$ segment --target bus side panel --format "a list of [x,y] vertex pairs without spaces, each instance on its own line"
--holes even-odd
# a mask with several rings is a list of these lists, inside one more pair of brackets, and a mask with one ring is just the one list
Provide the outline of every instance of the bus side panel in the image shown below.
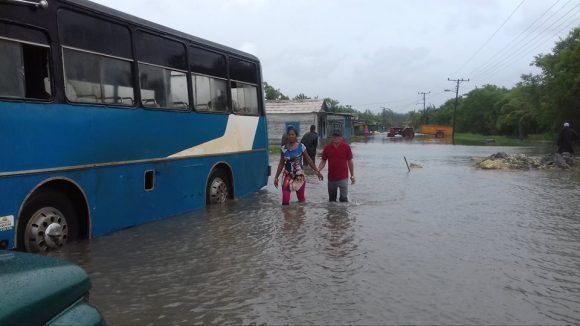
[[4,157],[10,159],[0,160],[0,172],[10,172],[36,169],[57,168],[92,164],[122,162],[136,160],[163,158],[186,149],[220,137],[224,134],[228,121],[228,115],[201,114],[125,108],[126,109],[88,106],[79,106],[55,104],[35,104],[0,101],[0,147]]
[[[18,230],[18,215],[27,198],[33,191],[36,187],[49,181],[55,179],[64,179],[69,180],[76,184],[88,197],[89,193],[86,191],[91,189],[91,185],[95,183],[95,170],[84,170],[82,171],[76,171],[65,173],[60,172],[40,174],[34,174],[19,176],[4,177],[0,178],[0,189],[2,189],[2,194],[0,197],[0,217],[5,216],[13,216],[14,222],[14,227],[7,231],[0,231],[0,240],[8,239],[10,244],[9,248],[14,247],[15,234]],[[89,205],[91,204],[89,197]]]
[[[233,172],[235,194],[236,198],[242,198],[264,187],[267,183],[267,163],[265,166],[263,162],[267,162],[268,156],[267,151],[260,151],[249,154],[241,154],[233,156],[230,161],[234,171]],[[256,168],[258,167],[264,167],[262,168]]]
[[[194,211],[205,206],[205,193],[209,175],[213,167],[219,163],[225,163],[233,169],[233,175],[235,194],[237,198],[243,197],[263,187],[267,181],[267,176],[262,170],[256,168],[256,163],[263,162],[267,152],[258,152],[177,160],[160,163],[123,166],[99,169],[97,173],[97,184],[95,189],[94,196],[98,200],[94,206],[92,213],[93,217],[93,235],[97,236],[109,233],[113,231],[173,216],[180,215]],[[155,182],[153,190],[148,191],[144,190],[144,172],[151,169],[155,174]]]
[[[209,167],[200,162],[194,162],[187,160],[179,160],[153,164],[142,164],[121,166],[99,169],[97,173],[97,182],[93,196],[97,199],[93,212],[93,235],[96,236],[109,233],[113,231],[180,214],[202,207],[205,203],[205,184]],[[155,176],[153,189],[145,190],[145,171],[153,171]]]
[[[17,232],[18,214],[27,196],[39,185],[53,179],[63,179],[72,181],[80,187],[82,192],[87,196],[93,236],[98,236],[122,229],[165,218],[190,212],[205,206],[205,195],[207,180],[212,168],[219,163],[225,163],[232,168],[235,196],[240,198],[252,193],[266,185],[267,176],[263,169],[257,168],[267,157],[267,151],[258,151],[249,153],[166,161],[160,163],[134,164],[94,169],[0,178],[0,188],[12,190],[0,197],[1,216],[13,216],[15,226],[0,232],[0,240],[9,240],[9,247],[14,247],[15,232]],[[145,191],[145,171],[154,171],[155,176],[153,190]]]
[[253,149],[256,150],[263,150],[263,153],[257,157],[258,161],[253,162],[254,165],[259,165],[264,167],[255,172],[260,175],[255,177],[260,180],[254,189],[254,191],[263,187],[267,184],[269,175],[269,167],[268,144],[267,121],[265,116],[260,116],[259,121],[254,140]]
[[264,116],[260,116],[254,140],[253,147],[252,147],[254,150],[259,149],[267,149],[268,147],[268,139],[267,132],[266,117]]

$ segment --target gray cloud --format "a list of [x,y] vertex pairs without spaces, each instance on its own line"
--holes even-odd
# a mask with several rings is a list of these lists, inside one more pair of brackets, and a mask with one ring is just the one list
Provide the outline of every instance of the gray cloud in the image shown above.
[[[345,104],[380,103],[359,107],[377,109],[381,104],[397,103],[396,110],[403,111],[413,108],[417,91],[430,90],[434,93],[427,101],[437,105],[452,95],[440,91],[451,86],[446,77],[470,77],[469,73],[483,64],[553,3],[540,0],[528,0],[486,47],[460,71],[455,72],[495,31],[521,0],[419,0],[397,1],[296,0],[292,1],[258,0],[155,0],[96,1],[137,16],[201,37],[255,54],[262,60],[264,79],[290,96],[303,92],[309,95],[335,98]],[[533,49],[501,71],[464,85],[466,91],[475,86],[490,83],[512,86],[521,74],[534,70],[528,65],[536,53],[549,52],[557,35]],[[407,103],[396,100],[412,98]]]

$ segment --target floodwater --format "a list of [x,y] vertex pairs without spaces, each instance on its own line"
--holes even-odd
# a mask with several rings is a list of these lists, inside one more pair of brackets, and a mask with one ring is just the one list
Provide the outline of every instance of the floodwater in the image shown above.
[[[111,325],[219,323],[244,324],[555,324],[580,323],[580,176],[567,171],[483,171],[472,168],[471,157],[488,155],[496,152],[527,153],[541,151],[533,148],[472,147],[421,142],[393,142],[378,135],[367,142],[353,143],[357,183],[350,187],[350,203],[327,203],[325,184],[310,176],[306,191],[307,204],[292,203],[282,208],[280,194],[271,184],[254,195],[235,201],[227,206],[203,210],[190,215],[163,220],[73,245],[57,256],[76,262],[86,269],[93,283],[91,299]],[[424,167],[408,173],[403,157]]]

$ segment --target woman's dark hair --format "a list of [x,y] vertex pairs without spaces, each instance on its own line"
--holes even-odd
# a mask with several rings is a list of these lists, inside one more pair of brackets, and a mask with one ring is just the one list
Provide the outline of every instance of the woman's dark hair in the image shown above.
[[290,126],[287,126],[286,132],[287,136],[290,132],[291,131],[295,131],[293,132],[297,135],[295,136],[298,136],[298,132],[297,131],[293,125],[288,125]]

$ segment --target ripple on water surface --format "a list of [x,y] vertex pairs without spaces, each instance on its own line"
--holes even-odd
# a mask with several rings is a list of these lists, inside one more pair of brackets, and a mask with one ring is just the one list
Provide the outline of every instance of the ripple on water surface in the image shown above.
[[[271,184],[257,193],[222,207],[202,210],[193,214],[152,223],[74,245],[57,255],[81,264],[90,274],[93,284],[91,298],[111,324],[180,324],[203,323],[383,324],[387,323],[424,324],[549,324],[580,323],[580,179],[568,173],[556,171],[482,171],[471,168],[471,158],[500,151],[513,152],[534,151],[529,149],[384,142],[378,138],[372,142],[352,144],[356,164],[357,184],[350,187],[350,203],[327,203],[325,184],[311,177],[307,185],[307,203],[281,207],[279,193]],[[424,167],[408,173],[402,156]]]

